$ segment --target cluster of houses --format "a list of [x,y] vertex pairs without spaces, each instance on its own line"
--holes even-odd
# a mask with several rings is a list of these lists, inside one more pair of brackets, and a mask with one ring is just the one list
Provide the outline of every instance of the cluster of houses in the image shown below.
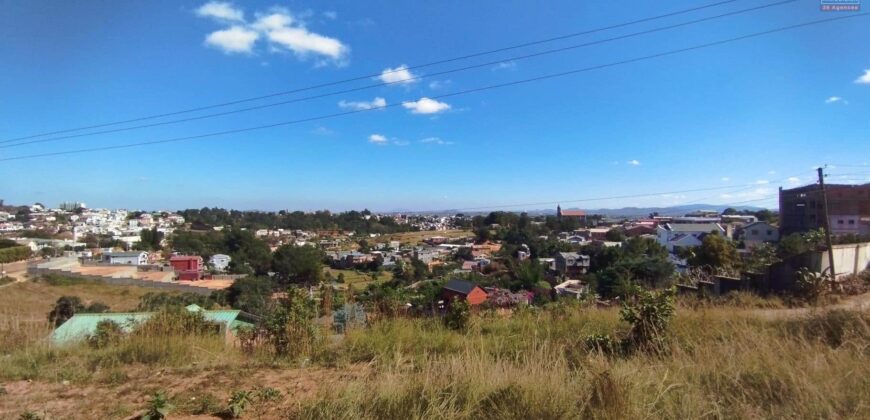
[[56,208],[47,208],[38,202],[27,209],[26,220],[22,220],[16,215],[0,211],[0,232],[12,234],[27,230],[36,230],[66,237],[79,246],[83,237],[89,234],[109,236],[130,246],[140,240],[140,232],[145,229],[155,229],[166,236],[185,223],[185,218],[172,212],[131,213],[123,209],[89,209],[82,203],[64,203]]
[[223,254],[214,254],[208,259],[207,266],[201,256],[187,255],[172,255],[168,260],[168,265],[159,266],[160,255],[143,251],[126,251],[120,252],[108,251],[100,254],[98,259],[87,260],[88,264],[95,264],[135,266],[145,269],[170,269],[174,271],[176,280],[198,280],[208,277],[208,272],[212,271],[220,273],[225,272],[231,260],[230,256]]

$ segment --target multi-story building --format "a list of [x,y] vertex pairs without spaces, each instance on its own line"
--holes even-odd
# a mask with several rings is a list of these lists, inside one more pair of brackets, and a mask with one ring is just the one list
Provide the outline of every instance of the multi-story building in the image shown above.
[[[870,234],[870,183],[860,185],[850,185],[834,184],[826,185],[826,191],[828,207],[828,219],[831,229],[831,233],[835,235],[856,234],[865,235]],[[816,184],[786,190],[779,188],[780,231],[783,236],[793,233],[799,233],[824,227],[825,201],[822,195],[820,186]]]

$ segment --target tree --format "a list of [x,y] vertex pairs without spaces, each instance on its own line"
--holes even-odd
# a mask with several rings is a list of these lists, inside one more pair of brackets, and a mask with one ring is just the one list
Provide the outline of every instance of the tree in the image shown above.
[[708,266],[714,268],[721,268],[730,269],[737,268],[740,262],[739,256],[736,248],[733,243],[721,235],[711,233],[703,237],[702,244],[693,250],[693,254],[689,259],[689,264],[696,267]]
[[613,228],[606,232],[605,237],[606,241],[621,242],[625,240],[625,236],[624,229],[620,228]]
[[156,227],[152,229],[143,229],[140,233],[140,241],[136,245],[137,248],[142,250],[155,251],[162,249],[161,243],[164,236],[163,232],[159,232]]
[[[264,275],[268,273],[271,266],[271,259],[272,257],[269,246],[263,241],[257,238],[250,231],[238,229],[232,229],[225,232],[224,241],[225,250],[232,258],[230,265],[231,270],[235,272],[242,272],[251,271],[256,274],[260,275]],[[248,266],[249,270],[244,269]]]
[[227,299],[232,307],[253,314],[263,314],[267,312],[273,289],[272,281],[267,277],[257,277],[249,276],[237,280],[228,288]]
[[56,326],[54,327],[60,326],[69,319],[73,317],[76,313],[81,312],[84,308],[80,298],[76,296],[61,296],[56,302],[54,306],[48,315],[48,320]]
[[303,246],[283,245],[276,250],[273,256],[272,267],[273,271],[277,274],[278,278],[286,284],[291,283],[310,285],[314,284],[318,284],[322,281],[323,271],[323,256],[322,251],[317,248],[310,246]]

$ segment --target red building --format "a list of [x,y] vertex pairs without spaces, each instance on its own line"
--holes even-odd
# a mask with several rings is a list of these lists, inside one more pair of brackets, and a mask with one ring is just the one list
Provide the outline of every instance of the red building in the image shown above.
[[169,261],[177,275],[177,280],[199,280],[201,277],[203,265],[203,259],[199,256],[172,256]]
[[473,283],[462,280],[455,279],[449,281],[442,290],[441,295],[442,300],[447,304],[453,301],[454,298],[464,299],[469,305],[475,306],[484,303],[487,299],[488,295],[483,289]]

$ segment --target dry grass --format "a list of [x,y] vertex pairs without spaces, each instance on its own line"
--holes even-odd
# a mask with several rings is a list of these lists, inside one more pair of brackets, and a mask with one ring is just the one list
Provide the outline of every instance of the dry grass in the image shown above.
[[318,418],[341,419],[408,418],[603,418],[870,418],[870,313],[836,310],[780,319],[758,318],[757,310],[718,306],[679,309],[669,332],[669,352],[657,355],[638,353],[628,356],[608,356],[587,350],[583,342],[587,334],[608,333],[625,328],[615,309],[601,310],[564,306],[541,311],[522,311],[509,318],[493,316],[475,317],[466,332],[449,331],[434,319],[397,319],[381,321],[365,329],[351,330],[343,340],[331,340],[310,359],[277,359],[263,351],[249,356],[211,336],[137,336],[98,350],[84,344],[63,348],[52,348],[37,340],[25,341],[25,346],[9,351],[0,367],[0,378],[9,395],[0,396],[0,416],[15,417],[26,409],[62,417],[76,411],[89,418],[124,417],[140,411],[150,393],[164,388],[177,408],[175,415],[220,415],[230,392],[267,385],[282,391],[282,397],[267,407],[251,408],[250,418]]
[[404,245],[415,245],[423,241],[428,238],[435,236],[441,236],[449,238],[474,237],[474,233],[470,230],[449,230],[445,231],[432,231],[408,232],[383,235],[373,239],[375,242],[384,243],[391,241],[398,241]]

